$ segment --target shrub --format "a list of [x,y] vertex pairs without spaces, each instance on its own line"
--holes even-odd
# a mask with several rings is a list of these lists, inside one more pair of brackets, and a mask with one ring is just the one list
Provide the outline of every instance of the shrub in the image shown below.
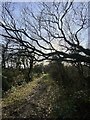
[[11,86],[9,82],[8,81],[7,77],[3,76],[2,79],[2,88],[3,92],[6,91],[11,88]]

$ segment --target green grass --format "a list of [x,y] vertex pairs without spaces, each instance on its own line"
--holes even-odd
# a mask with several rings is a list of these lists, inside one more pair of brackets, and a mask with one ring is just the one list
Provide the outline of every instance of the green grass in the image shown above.
[[[32,93],[34,88],[35,88],[39,85],[46,85],[46,89],[45,90],[41,90],[43,91],[42,94],[41,94],[37,97],[38,98],[34,100],[35,104],[37,104],[38,108],[34,108],[34,109],[38,109],[39,112],[41,110],[42,112],[42,109],[45,109],[47,117],[48,116],[53,116],[53,106],[55,106],[57,101],[58,95],[59,97],[60,91],[59,86],[55,83],[56,82],[52,80],[48,74],[44,74],[40,79],[35,79],[35,77],[33,81],[28,83],[29,84],[21,85],[23,86],[13,87],[9,92],[8,90],[7,95],[4,99],[3,97],[3,107],[14,105],[17,105],[15,106],[19,107],[19,105],[24,104],[25,98],[27,98],[27,96],[28,96]],[[38,112],[38,116],[40,114],[42,114]],[[61,96],[63,95],[62,93]],[[9,109],[11,109],[10,107]],[[32,107],[31,109],[33,109]]]
[[37,86],[39,79],[37,80],[33,80],[35,81],[30,82],[27,84],[20,86],[14,87],[13,86],[11,90],[7,92],[7,94],[5,98],[4,97],[2,102],[4,102],[2,104],[4,105],[2,106],[7,106],[19,101],[23,100],[24,98],[25,100],[25,96],[26,97],[33,91],[33,87],[34,88]]
[[18,103],[18,101],[21,101],[25,99],[33,90],[37,85],[38,87],[39,82],[43,84],[45,81],[46,85],[47,83],[50,84],[48,79],[47,81],[45,78],[46,78],[50,79],[47,74],[44,74],[40,79],[38,78],[33,78],[35,79],[27,84],[24,84],[20,86],[10,88],[12,89],[8,91],[5,96],[7,96],[3,98],[2,103],[3,107],[10,105],[16,102]]

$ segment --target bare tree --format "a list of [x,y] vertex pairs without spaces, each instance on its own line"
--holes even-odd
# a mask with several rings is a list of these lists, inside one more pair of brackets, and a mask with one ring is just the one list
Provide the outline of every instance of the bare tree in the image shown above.
[[[5,32],[1,33],[0,34],[2,37],[7,38],[23,47],[27,54],[21,54],[33,58],[34,61],[51,60],[59,60],[73,63],[78,62],[90,63],[90,49],[85,48],[81,43],[84,40],[81,40],[85,30],[88,26],[87,25],[87,5],[86,3],[82,3],[66,2],[65,3],[61,2],[53,2],[45,3],[47,2],[43,2],[41,3],[26,3],[25,6],[22,2],[22,8],[19,8],[21,12],[18,13],[18,17],[14,15],[15,11],[16,10],[11,6],[16,6],[16,5],[8,3],[7,3],[1,7],[3,7],[2,18],[2,22],[1,20],[0,25],[4,31]],[[11,10],[12,7],[14,10]],[[17,18],[19,17],[20,19]],[[53,56],[58,56],[56,57]]]

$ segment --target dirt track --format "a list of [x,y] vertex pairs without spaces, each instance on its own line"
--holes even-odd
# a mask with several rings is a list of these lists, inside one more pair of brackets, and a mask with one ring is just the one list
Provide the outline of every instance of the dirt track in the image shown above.
[[41,98],[46,94],[48,85],[47,84],[43,84],[39,79],[38,85],[34,88],[33,89],[31,93],[26,97],[24,101],[21,101],[21,103],[17,105],[15,104],[14,104],[10,106],[4,107],[3,110],[3,114],[4,118],[6,113],[7,115],[7,117],[12,118],[27,118],[34,117],[34,118],[38,116],[39,117],[43,117],[44,119],[47,114],[46,109],[46,105],[45,108],[43,107],[39,104],[38,103]]

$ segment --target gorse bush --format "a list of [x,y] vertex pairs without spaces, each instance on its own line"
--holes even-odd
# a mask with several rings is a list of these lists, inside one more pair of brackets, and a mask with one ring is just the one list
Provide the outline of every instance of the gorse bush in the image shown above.
[[88,78],[89,80],[88,76],[89,78],[88,73],[89,75],[88,71],[90,70],[86,69],[88,68],[82,65],[83,73],[82,77],[81,74],[77,71],[79,71],[77,67],[78,66],[72,65],[67,65],[60,63],[62,62],[56,61],[56,62],[52,62],[50,63],[47,71],[48,71],[50,75],[54,80],[58,82],[58,84],[61,84],[66,88],[72,87],[72,91],[73,89],[78,90],[83,89],[87,89],[87,86],[89,86],[89,82]]
[[65,68],[64,64],[63,64],[60,62],[54,62],[50,63],[49,67],[50,66],[48,71],[49,71],[50,76],[59,84],[61,85],[61,84],[65,87],[69,86],[68,87],[71,85],[72,85],[72,81],[69,74],[68,73]]
[[5,68],[3,69],[2,70],[2,86],[3,92],[8,90],[13,86],[21,85],[26,82],[27,84],[32,78],[29,80],[28,77],[28,69],[21,69],[9,68]]
[[7,79],[7,77],[6,79],[3,75],[2,80],[2,90],[5,91],[6,91],[11,88],[10,84]]
[[13,84],[13,80],[14,72],[10,69],[2,69],[2,90],[5,91],[6,91],[11,88],[12,84]]
[[[89,111],[90,113],[90,99],[89,95],[90,89],[89,85],[90,87],[89,81],[90,83],[90,76],[88,76],[88,72],[89,72],[87,68],[88,67],[82,66],[83,70],[83,74],[82,78],[81,75],[78,71],[78,70],[77,66],[73,66],[73,65],[68,66],[58,62],[51,62],[53,63],[49,64],[49,70],[48,70],[50,75],[54,81],[57,81],[55,82],[60,84],[58,84],[61,88],[61,85],[63,90],[64,88],[65,95],[64,93],[65,98],[60,98],[60,99],[57,103],[57,105],[55,105],[54,109],[55,113],[54,111],[55,116],[58,116],[59,119],[59,117],[66,118],[70,118],[77,119],[75,118],[82,119],[86,119],[90,118]],[[63,102],[61,102],[61,100],[62,99]]]

